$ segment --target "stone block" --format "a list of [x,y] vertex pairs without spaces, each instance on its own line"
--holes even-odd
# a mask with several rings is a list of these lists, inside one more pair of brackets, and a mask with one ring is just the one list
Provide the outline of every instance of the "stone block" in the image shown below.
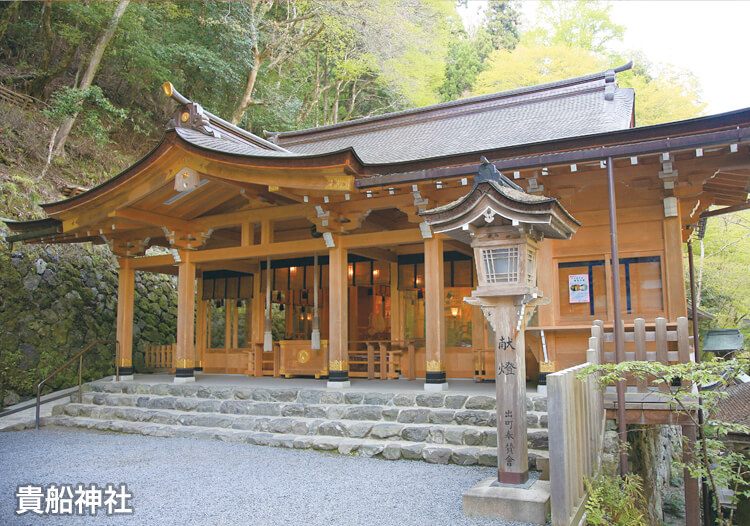
[[375,406],[358,406],[347,408],[344,412],[343,418],[351,420],[380,420],[382,416],[382,408]]
[[454,449],[451,458],[451,462],[460,465],[468,466],[469,465],[476,465],[478,462],[479,452],[478,448],[467,447],[465,448],[460,448]]
[[466,401],[464,406],[466,409],[485,410],[491,410],[495,409],[495,398],[493,397],[482,395],[475,395],[469,397]]
[[385,423],[381,424],[377,424],[372,427],[370,434],[373,438],[384,439],[395,437],[399,436],[403,427],[402,425],[396,424],[392,424]]
[[462,410],[460,411],[456,411],[455,416],[455,422],[459,425],[482,426],[490,426],[489,414],[487,411],[471,410]]
[[349,455],[357,451],[359,447],[359,441],[351,439],[345,439],[341,441],[338,447],[339,454],[345,455]]
[[200,400],[195,409],[199,412],[219,412],[222,402],[218,400],[212,400]]
[[394,406],[405,406],[407,407],[415,405],[415,395],[411,394],[397,394],[393,396],[392,402]]
[[398,416],[401,410],[396,407],[389,407],[382,410],[382,419],[388,421],[393,422],[397,421]]
[[454,419],[455,411],[449,410],[436,410],[430,412],[429,417],[430,423],[437,424],[449,424],[453,423]]
[[483,445],[483,434],[479,429],[468,428],[463,431],[463,443],[472,446],[476,446]]
[[344,426],[341,422],[335,422],[337,421],[329,422],[328,421],[320,424],[317,429],[317,434],[321,435],[332,436],[337,436],[341,437],[346,436],[346,432]]
[[345,403],[350,404],[360,404],[363,402],[364,396],[362,393],[354,392],[345,393]]
[[337,392],[325,391],[321,393],[320,403],[325,404],[341,404],[345,403],[345,395],[341,392]]
[[421,394],[416,396],[416,403],[418,406],[436,408],[444,406],[445,395],[440,393],[429,393],[427,394]]
[[549,482],[536,480],[527,490],[517,486],[504,485],[500,486],[491,486],[496,479],[491,478],[483,481],[464,493],[462,497],[464,515],[484,517],[535,524],[546,524],[550,508],[550,497]]
[[468,397],[464,395],[446,395],[444,404],[446,408],[453,409],[458,409],[462,408]]
[[327,418],[327,413],[326,408],[322,406],[305,406],[304,411],[304,416],[307,418]]
[[365,422],[353,422],[347,424],[348,436],[354,438],[363,438],[367,436],[371,431],[373,425]]
[[298,392],[297,402],[301,403],[310,404],[317,404],[321,403],[321,397],[324,391],[316,390],[311,390],[303,389]]
[[450,427],[445,430],[444,434],[445,442],[450,444],[459,445],[464,444],[463,439],[464,429],[457,427]]
[[385,445],[381,443],[375,442],[364,442],[360,444],[357,453],[358,455],[368,457],[372,457],[378,455],[384,451]]
[[336,405],[332,405],[327,407],[326,412],[326,418],[333,420],[342,419],[345,411],[345,406]]
[[294,449],[307,449],[311,447],[313,442],[313,437],[304,436],[300,437],[299,436],[294,439],[293,444]]
[[400,445],[396,444],[387,444],[384,449],[382,453],[382,457],[388,460],[397,460],[401,458],[401,449]]
[[401,444],[401,454],[404,459],[409,460],[422,460],[422,452],[425,446],[424,444],[418,443],[411,444]]
[[539,397],[534,400],[534,410],[537,411],[546,412],[547,410],[547,398],[545,397]]
[[401,436],[403,440],[414,442],[425,442],[429,435],[429,428],[423,427],[404,427],[401,432]]
[[487,448],[485,449],[480,449],[478,461],[479,465],[497,467],[498,465],[497,448]]
[[397,417],[397,421],[401,423],[428,423],[430,416],[430,411],[427,409],[402,409]]
[[221,403],[220,410],[221,413],[232,414],[247,414],[248,410],[248,403],[243,401],[228,400]]
[[452,453],[451,449],[445,447],[431,446],[425,446],[422,452],[422,457],[427,463],[444,464],[448,464],[450,461]]
[[300,417],[304,416],[305,412],[305,406],[299,403],[292,403],[288,404],[284,404],[281,409],[281,415],[288,417]]
[[363,403],[371,405],[387,405],[394,397],[393,393],[384,393],[375,392],[371,393],[365,393]]
[[271,400],[271,397],[267,389],[254,389],[252,395],[252,400],[262,402]]
[[297,397],[297,390],[293,389],[282,389],[278,388],[276,389],[270,389],[269,394],[272,400],[283,402],[291,402],[296,401]]

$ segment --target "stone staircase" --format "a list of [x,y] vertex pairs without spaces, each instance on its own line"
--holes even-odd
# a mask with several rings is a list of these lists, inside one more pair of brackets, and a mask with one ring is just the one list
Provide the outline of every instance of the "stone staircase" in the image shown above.
[[[312,449],[388,459],[424,460],[430,463],[493,466],[497,465],[495,398],[490,396],[449,393],[333,391],[323,389],[226,387],[195,384],[148,384],[99,381],[86,385],[82,403],[73,402],[53,408],[53,415],[42,420],[43,425],[74,427],[164,437],[188,437],[243,442],[258,445],[303,449]],[[548,456],[546,397],[530,393],[527,398],[530,469],[541,469]]]

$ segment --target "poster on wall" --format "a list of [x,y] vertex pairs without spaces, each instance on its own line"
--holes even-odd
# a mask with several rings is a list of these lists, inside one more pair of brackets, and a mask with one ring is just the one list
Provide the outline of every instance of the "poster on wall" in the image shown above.
[[589,288],[589,278],[588,274],[576,274],[568,276],[569,280],[569,303],[590,303]]

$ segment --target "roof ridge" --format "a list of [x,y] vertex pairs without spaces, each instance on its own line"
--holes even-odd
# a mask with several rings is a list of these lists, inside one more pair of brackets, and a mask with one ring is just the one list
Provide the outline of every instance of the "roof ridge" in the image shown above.
[[[402,122],[388,122],[376,123],[370,126],[352,130],[341,128],[339,132],[327,133],[324,137],[306,136],[290,139],[284,146],[292,147],[303,144],[373,132],[385,129],[391,129],[436,120],[440,120],[480,113],[500,107],[507,108],[541,100],[550,100],[567,97],[577,94],[601,90],[601,86],[593,86],[574,91],[552,92],[546,95],[527,99],[509,100],[505,99],[489,100],[484,104],[453,111],[449,107],[446,113],[435,112]],[[404,115],[394,116],[394,120]],[[357,121],[348,121],[352,123]],[[312,130],[318,131],[318,128]]]
[[581,76],[537,85],[450,101],[421,107],[356,119],[349,121],[310,128],[281,132],[275,132],[264,130],[264,134],[274,140],[282,138],[348,127],[360,124],[415,114],[432,112],[438,110],[477,103],[497,99],[501,99],[538,92],[546,91],[604,79],[609,75],[630,69],[632,65],[632,61],[624,65],[602,71]]

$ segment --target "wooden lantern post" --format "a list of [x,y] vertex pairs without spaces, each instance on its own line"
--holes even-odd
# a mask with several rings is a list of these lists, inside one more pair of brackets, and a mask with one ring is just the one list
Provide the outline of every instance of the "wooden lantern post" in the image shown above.
[[517,185],[499,173],[493,164],[482,158],[482,163],[471,190],[466,196],[451,204],[420,213],[436,234],[443,233],[473,246],[479,284],[470,297],[463,299],[468,304],[480,306],[495,334],[495,371],[497,395],[498,457],[498,484],[524,484],[528,478],[525,379],[525,324],[536,305],[546,302],[537,286],[536,254],[544,238],[569,239],[580,225],[555,199],[527,194]]

